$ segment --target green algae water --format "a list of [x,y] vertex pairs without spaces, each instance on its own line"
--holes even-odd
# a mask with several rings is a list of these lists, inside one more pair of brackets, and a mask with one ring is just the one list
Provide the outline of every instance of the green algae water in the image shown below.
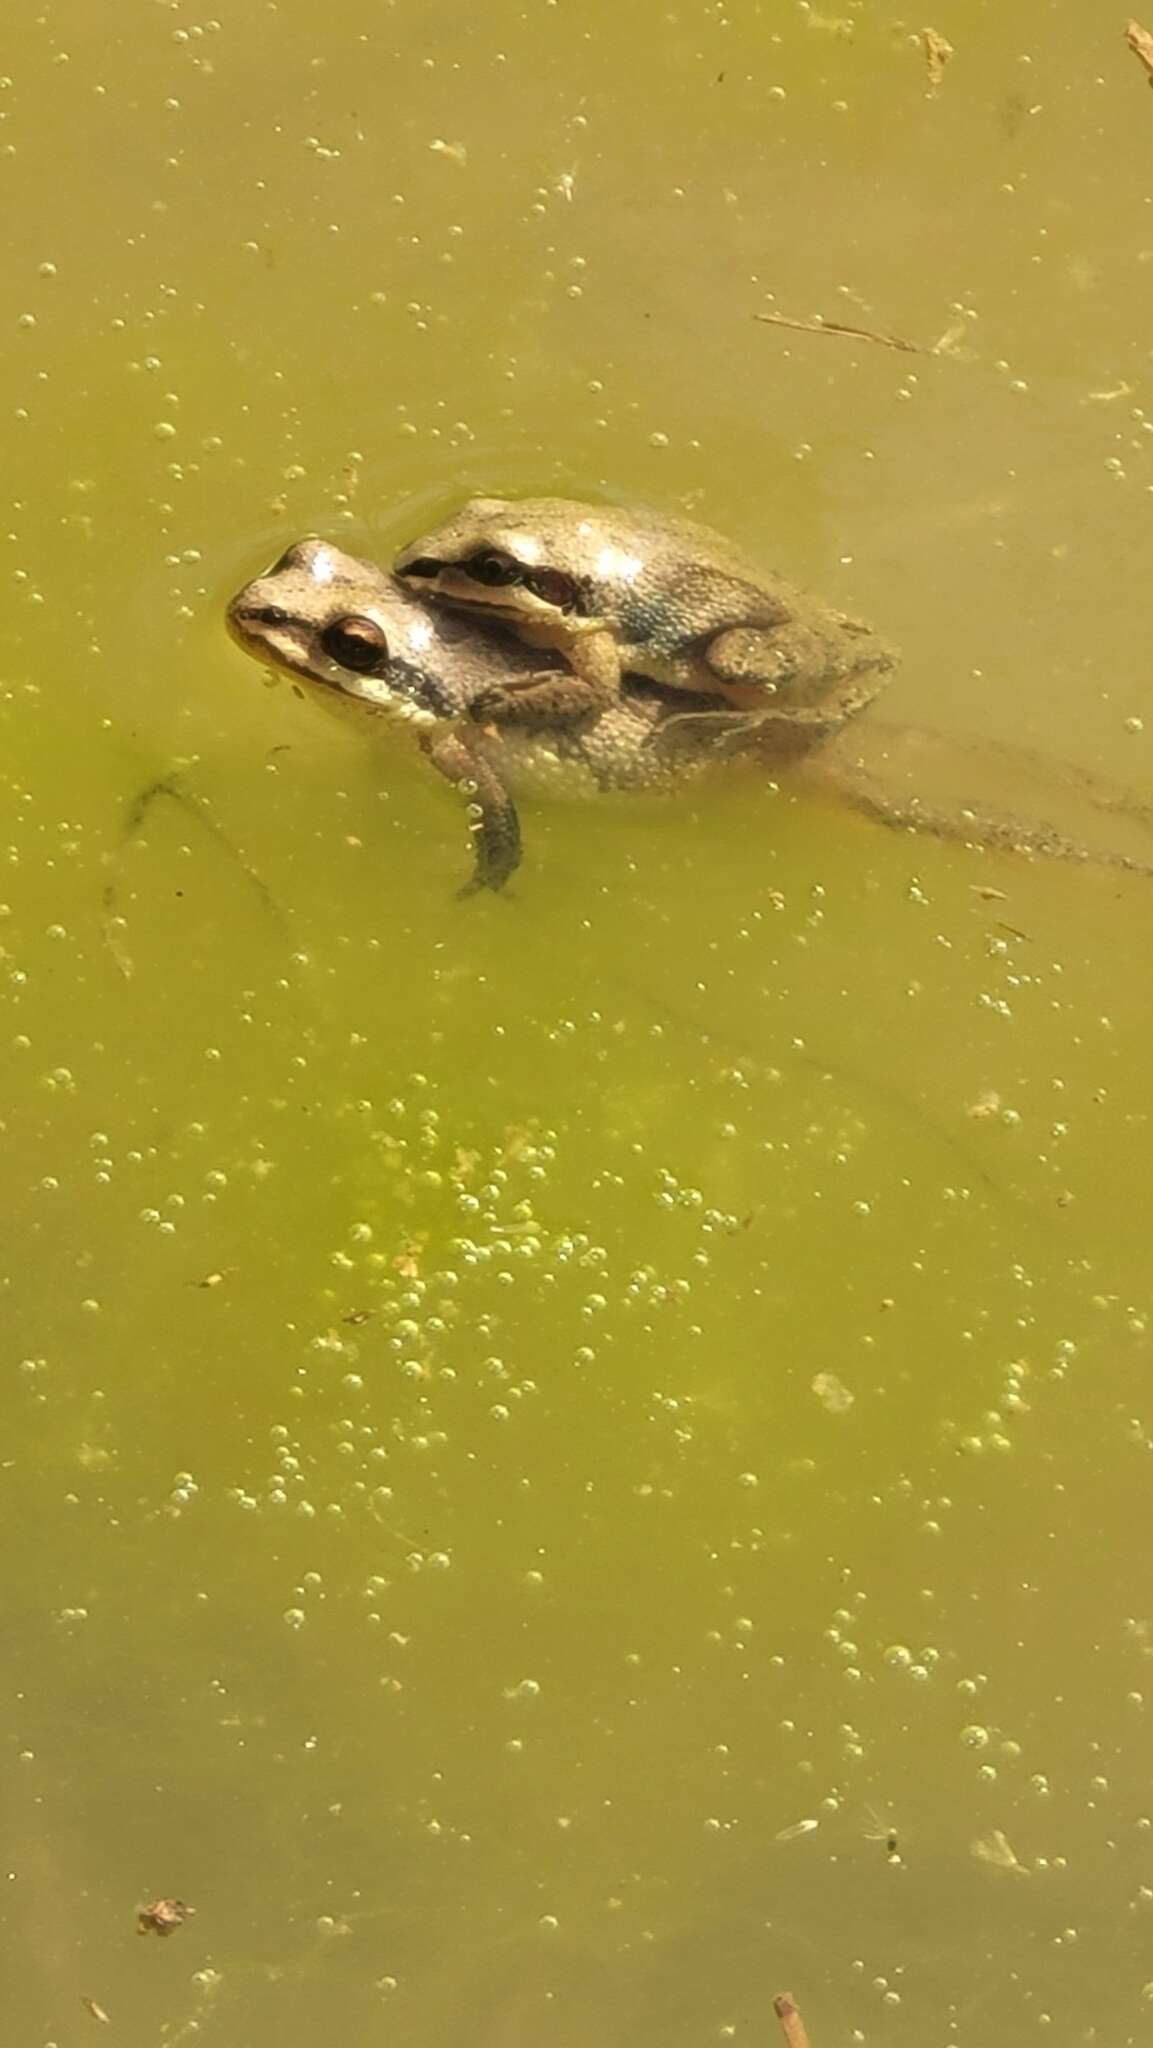
[[[409,748],[262,683],[221,629],[231,591],[305,531],[380,558],[469,490],[620,496],[697,515],[905,647],[885,714],[1153,786],[1148,699],[1153,100],[1117,21],[1085,0],[946,0],[932,25],[954,52],[933,84],[919,20],[856,4],[392,0],[213,0],[7,0],[0,119],[3,206],[2,1061],[3,1976],[7,2035],[27,2045],[109,2040],[247,2048],[676,2048],[773,2040],[772,1993],[793,1989],[817,2047],[1146,2041],[1152,1996],[1149,963],[1153,883],[894,834],[744,775],[680,801],[524,808],[527,861],[507,899],[455,900],[468,858],[459,806]],[[943,354],[756,322],[760,312],[867,328]],[[165,1897],[196,1909],[169,1939],[137,1936],[136,1908]]]

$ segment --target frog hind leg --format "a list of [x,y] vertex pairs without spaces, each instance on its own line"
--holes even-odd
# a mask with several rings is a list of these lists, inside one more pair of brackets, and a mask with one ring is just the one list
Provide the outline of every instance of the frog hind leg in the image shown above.
[[621,680],[620,657],[612,634],[599,629],[579,636],[567,648],[569,668],[540,672],[486,688],[470,703],[469,714],[479,724],[545,725],[550,726],[573,723],[602,711],[618,700]]
[[952,810],[882,788],[861,763],[840,757],[824,760],[818,755],[814,764],[806,763],[804,773],[812,780],[829,788],[836,798],[871,821],[892,830],[922,834],[976,848],[1061,861],[1092,867],[1112,868],[1153,879],[1153,864],[1118,850],[1086,847],[1043,821],[1025,823],[1010,816],[998,816],[965,806]]
[[727,702],[724,709],[668,713],[655,729],[651,744],[661,750],[699,756],[707,752],[719,755],[741,754],[759,758],[771,767],[788,763],[808,754],[841,730],[847,714],[806,707],[794,710],[765,701],[763,692],[749,706],[740,708]]
[[522,849],[519,819],[513,800],[495,770],[458,731],[451,729],[440,731],[422,743],[425,752],[436,768],[467,800],[469,807],[469,827],[473,836],[474,872],[459,893],[464,897],[482,890],[499,891],[521,863]]

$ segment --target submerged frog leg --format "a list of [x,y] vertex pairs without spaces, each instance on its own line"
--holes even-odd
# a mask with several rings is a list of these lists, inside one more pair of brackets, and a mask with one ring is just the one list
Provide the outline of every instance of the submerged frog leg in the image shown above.
[[260,897],[265,908],[287,937],[290,933],[284,915],[259,873],[213,818],[204,800],[186,788],[177,773],[158,777],[137,793],[126,809],[117,846],[104,860],[112,871],[102,893],[102,936],[124,978],[131,978],[136,968],[124,945],[121,929],[125,921],[119,909],[121,880],[120,867],[126,849],[141,830],[155,801],[165,797],[185,810],[215,840],[241,869]]
[[1138,794],[1095,773],[1062,759],[1008,743],[981,740],[978,749],[995,755],[1013,768],[1019,764],[1084,797],[1093,809],[1118,817],[1131,819],[1149,829],[1153,829],[1153,803]]
[[[801,766],[801,776],[881,823],[966,843],[1153,876],[1153,861],[1147,851],[1153,832],[1153,804],[1139,794],[1079,767],[1013,744],[888,723],[870,715],[847,727]],[[1095,813],[1140,829],[1119,846],[1097,840]],[[943,792],[937,787],[943,770],[948,786]],[[1070,805],[1080,800],[1080,816]]]
[[466,896],[482,889],[500,890],[520,864],[522,848],[518,814],[510,794],[491,765],[473,749],[459,732],[449,727],[421,740],[422,748],[439,772],[459,790],[469,803],[469,822],[474,844],[474,875],[459,893]]
[[618,698],[621,682],[621,663],[615,641],[609,631],[597,630],[581,634],[564,645],[570,670],[546,671],[486,688],[470,703],[470,716],[480,724],[555,725],[575,722],[607,708]]
[[816,707],[778,708],[770,702],[766,708],[696,709],[666,714],[654,732],[651,745],[667,748],[683,747],[694,753],[706,745],[720,752],[754,755],[768,761],[791,761],[823,743],[842,728],[848,714],[835,707],[827,711]]
[[871,786],[867,780],[848,779],[841,766],[834,777],[823,778],[850,807],[890,829],[926,834],[970,846],[1010,853],[1035,855],[1080,865],[1116,868],[1153,879],[1153,863],[1110,849],[1091,849],[1071,840],[1044,823],[1025,825],[1010,817],[997,817],[966,808],[954,813],[914,798],[896,798]]
[[670,712],[662,718],[653,735],[654,742],[681,741],[714,745],[719,749],[728,746],[740,746],[751,734],[759,732],[772,713],[726,706],[722,708],[697,709]]

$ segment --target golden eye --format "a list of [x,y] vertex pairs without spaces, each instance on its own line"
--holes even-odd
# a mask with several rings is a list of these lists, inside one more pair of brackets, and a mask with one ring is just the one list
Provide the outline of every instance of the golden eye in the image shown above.
[[320,643],[323,651],[337,664],[359,674],[381,674],[387,668],[389,659],[387,639],[382,629],[371,619],[357,615],[350,615],[331,622],[320,634]]

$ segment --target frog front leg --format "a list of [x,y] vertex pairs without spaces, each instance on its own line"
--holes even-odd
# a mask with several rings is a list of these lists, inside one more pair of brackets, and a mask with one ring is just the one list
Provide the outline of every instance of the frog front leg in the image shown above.
[[825,691],[850,665],[825,636],[800,620],[789,620],[778,626],[733,626],[716,633],[703,652],[710,681],[732,702],[750,708],[758,693],[762,702],[799,707]]
[[469,708],[471,718],[480,724],[547,725],[569,724],[603,711],[618,699],[621,683],[621,664],[615,639],[609,631],[600,628],[564,642],[570,669],[545,671],[485,688],[474,698]]
[[421,747],[436,768],[465,798],[469,807],[469,824],[474,846],[474,873],[459,892],[463,897],[483,889],[500,890],[520,864],[522,852],[519,819],[513,800],[493,767],[452,727],[421,737]]

